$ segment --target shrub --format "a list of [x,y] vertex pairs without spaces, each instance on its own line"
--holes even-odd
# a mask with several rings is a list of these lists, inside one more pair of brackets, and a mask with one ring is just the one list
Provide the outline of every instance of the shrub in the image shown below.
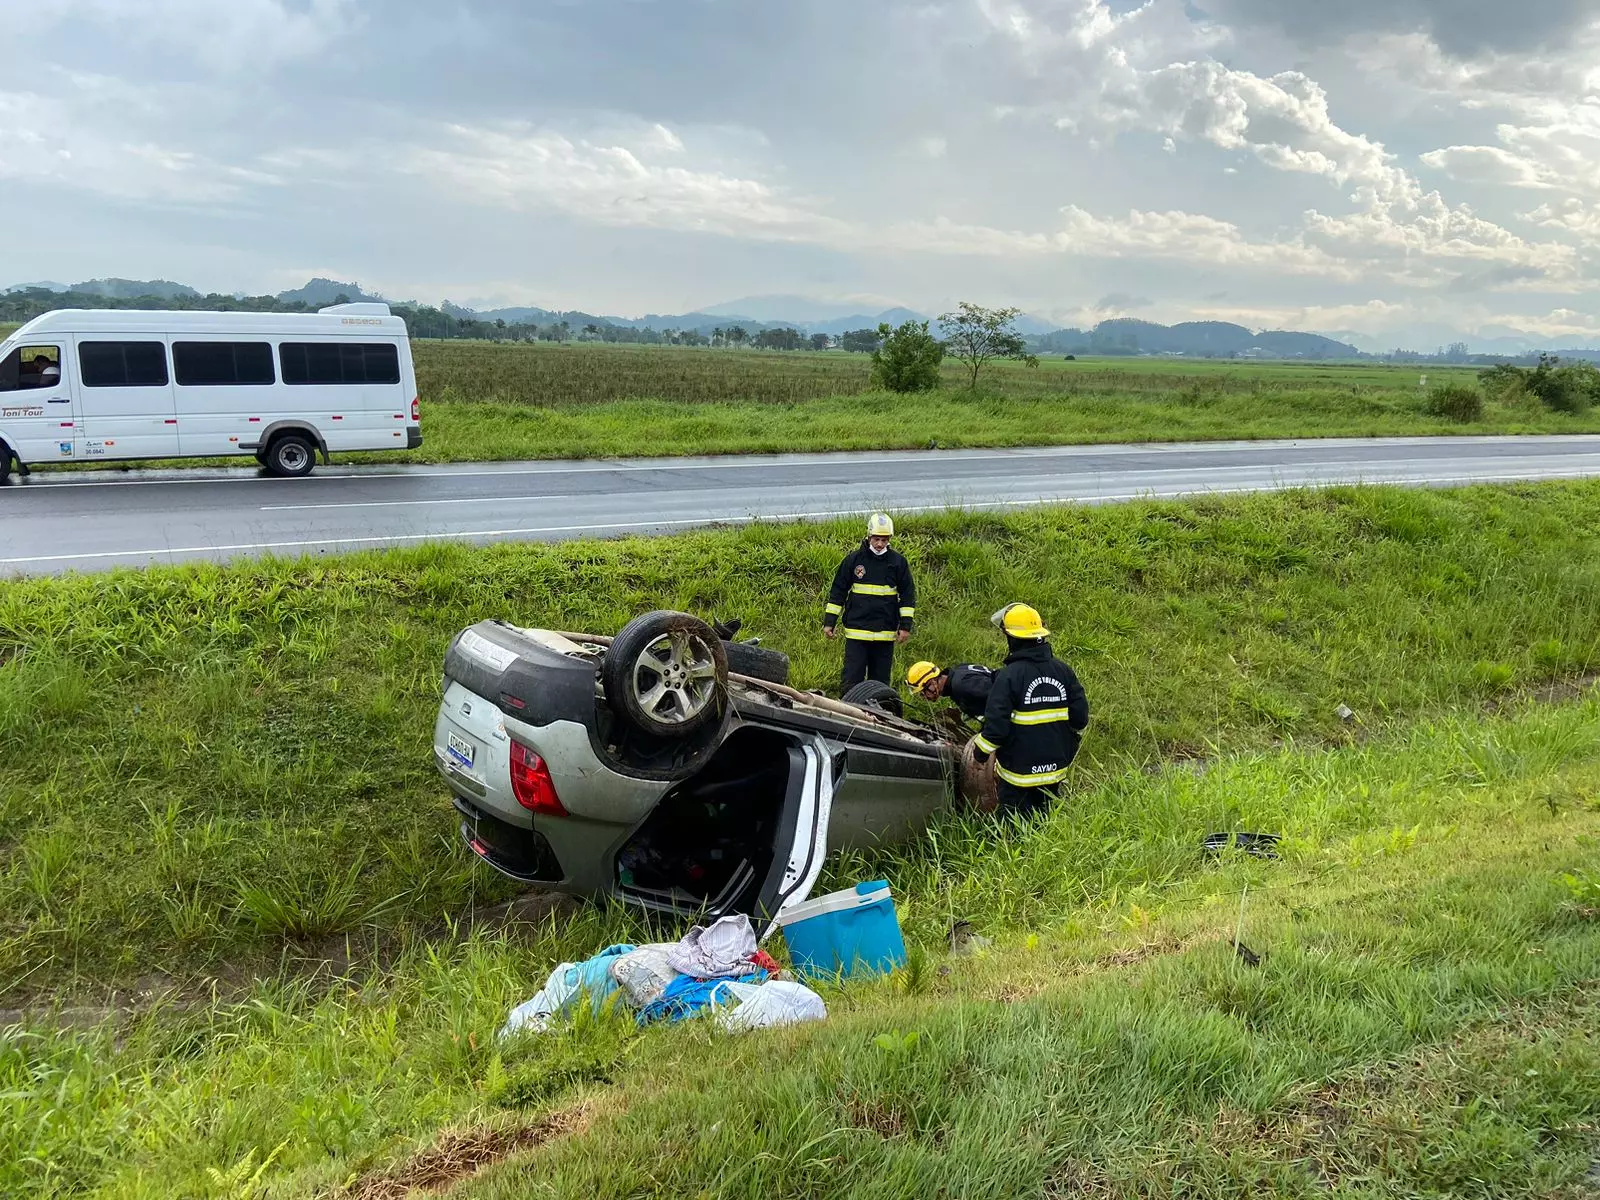
[[907,321],[893,330],[886,324],[879,326],[881,345],[872,354],[872,378],[875,385],[897,393],[928,391],[937,388],[940,381],[940,366],[945,353],[945,346],[929,332],[928,322]]
[[1536,396],[1549,408],[1555,411],[1577,413],[1585,411],[1600,395],[1600,374],[1592,365],[1585,363],[1571,363],[1563,365],[1558,357],[1541,354],[1539,363],[1528,375],[1526,383],[1529,391]]
[[1486,385],[1508,400],[1518,389],[1526,392],[1552,411],[1581,414],[1600,401],[1600,368],[1586,361],[1564,363],[1556,356],[1541,354],[1538,365],[1531,370],[1502,363],[1479,374]]
[[1426,397],[1425,410],[1429,415],[1464,423],[1478,421],[1483,415],[1483,397],[1478,389],[1458,384],[1449,384],[1429,390]]

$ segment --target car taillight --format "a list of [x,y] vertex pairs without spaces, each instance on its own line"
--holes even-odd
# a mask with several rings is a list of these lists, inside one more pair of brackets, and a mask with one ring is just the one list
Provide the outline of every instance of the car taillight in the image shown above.
[[514,796],[520,805],[531,812],[564,817],[568,815],[557,794],[547,766],[542,758],[535,752],[513,739],[510,743],[510,774]]
[[411,418],[413,422],[420,422],[420,398],[414,396],[411,407]]

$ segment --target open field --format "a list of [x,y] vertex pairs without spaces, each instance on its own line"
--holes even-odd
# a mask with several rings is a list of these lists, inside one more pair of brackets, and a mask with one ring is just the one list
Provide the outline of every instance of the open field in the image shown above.
[[[0,996],[89,991],[159,972],[184,981],[323,953],[329,940],[351,935],[358,955],[510,894],[454,845],[454,821],[427,754],[444,647],[455,630],[482,617],[610,632],[647,607],[674,607],[731,618],[791,654],[801,686],[831,684],[839,652],[816,633],[826,581],[857,529],[837,523],[569,545],[442,546],[308,562],[270,562],[0,583],[0,814],[7,866],[0,876]],[[1372,489],[1096,509],[1044,509],[1005,517],[947,516],[906,523],[900,543],[918,567],[924,602],[912,651],[941,661],[992,657],[999,647],[986,618],[1003,599],[1026,596],[1040,604],[1098,708],[1083,767],[1097,777],[1149,760],[1352,737],[1332,712],[1342,701],[1371,729],[1579,676],[1600,665],[1600,482],[1427,493]],[[938,917],[912,906],[908,920],[924,933]]]
[[348,456],[351,460],[435,462],[926,447],[931,442],[950,448],[1131,441],[1471,433],[1600,432],[1600,411],[1578,416],[1549,412],[1535,402],[1487,403],[1484,419],[1466,426],[1425,414],[1422,380],[1476,384],[1471,370],[1377,364],[1273,363],[1159,359],[1043,360],[1036,370],[1011,363],[992,363],[976,396],[960,385],[957,366],[947,366],[943,390],[909,397],[871,391],[867,356],[842,352],[794,353],[593,345],[538,345],[421,341],[414,343],[426,444],[410,453]]
[[[345,987],[263,978],[237,1000],[151,1011],[83,1032],[13,1031],[0,1037],[0,1194],[25,1196],[399,1197],[407,1184],[458,1184],[452,1195],[488,1198],[630,1196],[874,1197],[1067,1195],[1478,1197],[1591,1195],[1600,1134],[1600,808],[1600,704],[1592,699],[1397,727],[1367,746],[1222,758],[1202,775],[1179,766],[1105,779],[1038,829],[1005,837],[954,821],[890,876],[913,920],[912,966],[890,979],[823,988],[831,1013],[825,1024],[740,1038],[699,1026],[636,1031],[625,1017],[582,1020],[574,1030],[497,1046],[493,1030],[561,956],[631,932],[603,914],[404,948],[385,971],[358,971]],[[1201,833],[1232,826],[1285,832],[1284,861],[1202,857]],[[933,927],[953,914],[974,916],[997,940],[976,956],[944,957]]]
[[424,401],[425,445],[415,456],[427,461],[861,449],[915,449],[934,441],[949,448],[1129,441],[1508,432],[1584,432],[1600,429],[1600,417],[1551,414],[1535,403],[1488,404],[1484,420],[1465,426],[1425,414],[1422,380],[1476,384],[1471,370],[1364,364],[1266,363],[1158,359],[1042,360],[1037,369],[1006,362],[990,364],[976,396],[961,385],[958,365],[946,364],[944,387],[934,394],[904,396],[870,391],[870,365],[864,355],[726,351],[666,347],[526,346],[444,342],[416,344],[419,384]]

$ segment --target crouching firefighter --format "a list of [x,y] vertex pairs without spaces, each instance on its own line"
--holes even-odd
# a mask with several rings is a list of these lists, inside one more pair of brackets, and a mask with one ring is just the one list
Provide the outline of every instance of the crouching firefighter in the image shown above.
[[907,671],[906,683],[929,701],[936,701],[942,698],[950,700],[966,719],[981,721],[984,717],[997,674],[992,668],[978,664],[955,664],[942,670],[933,662],[923,661],[915,664]]
[[906,559],[889,545],[895,528],[889,515],[875,512],[868,522],[868,538],[841,562],[829,592],[822,630],[829,639],[836,637],[841,627],[846,642],[840,690],[844,693],[867,678],[890,684],[895,645],[910,638],[915,613],[916,593],[911,571]]
[[990,618],[1007,635],[1008,655],[994,682],[975,749],[979,762],[994,754],[998,798],[1001,811],[1028,817],[1048,809],[1075,756],[1090,715],[1086,695],[1073,670],[1055,657],[1039,613],[1027,604],[1010,604]]

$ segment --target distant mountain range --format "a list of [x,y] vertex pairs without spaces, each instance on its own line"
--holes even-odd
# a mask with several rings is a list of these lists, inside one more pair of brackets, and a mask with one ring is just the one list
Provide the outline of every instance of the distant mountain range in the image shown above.
[[1245,357],[1322,359],[1355,357],[1359,352],[1354,346],[1318,334],[1289,331],[1256,331],[1227,322],[1187,322],[1169,326],[1132,318],[1117,318],[1103,321],[1090,330],[1069,329],[1054,331],[1038,339],[1044,347],[1064,352],[1104,355],[1155,354],[1194,357]]
[[[1208,321],[1185,322],[1170,326],[1132,318],[1113,318],[1088,329],[1066,328],[1024,313],[1015,325],[1041,351],[1064,353],[1325,359],[1388,354],[1398,347],[1428,352],[1464,342],[1469,353],[1515,357],[1547,349],[1588,357],[1600,355],[1600,343],[1570,338],[1554,344],[1549,338],[1508,327],[1487,327],[1470,336],[1440,325],[1415,323],[1378,335],[1347,331],[1253,331],[1237,324]],[[457,319],[547,326],[565,321],[575,334],[587,325],[709,333],[739,325],[751,333],[782,327],[829,335],[936,318],[900,306],[872,312],[792,294],[744,297],[684,314],[652,314],[631,318],[522,306],[476,310],[446,301],[437,307]],[[385,298],[354,283],[319,277],[272,297],[249,297],[243,292],[215,298],[184,284],[166,280],[95,279],[68,285],[50,281],[19,284],[0,290],[0,297],[38,291],[60,295],[93,296],[125,302],[146,299],[193,302],[216,299],[272,301],[315,308],[340,301],[381,301]],[[396,305],[422,307],[407,300]]]
[[50,282],[25,283],[5,288],[1,294],[9,294],[38,289],[58,293],[76,292],[81,294],[101,296],[110,299],[134,299],[148,296],[163,299],[198,299],[203,295],[192,287],[165,280],[138,281],[118,278],[106,278],[86,281],[69,285]]

